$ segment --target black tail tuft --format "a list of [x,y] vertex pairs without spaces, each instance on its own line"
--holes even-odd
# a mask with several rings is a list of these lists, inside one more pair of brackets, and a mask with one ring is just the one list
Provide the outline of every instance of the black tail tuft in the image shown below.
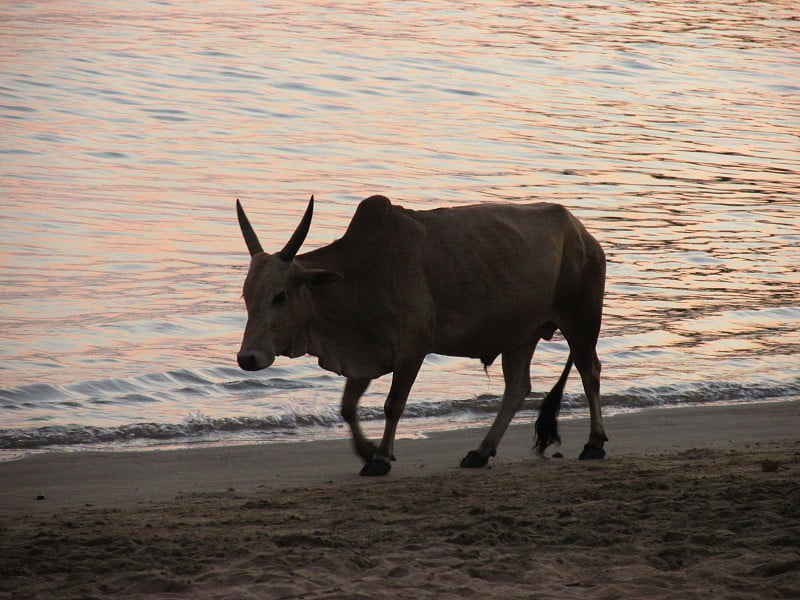
[[558,418],[565,385],[573,363],[571,354],[558,381],[542,401],[538,417],[535,424],[534,451],[541,456],[550,445],[562,443],[558,432]]
[[558,424],[557,419],[560,408],[560,404],[562,395],[558,390],[553,390],[558,393],[551,392],[544,399],[541,407],[539,416],[535,424],[534,449],[537,454],[542,455],[549,446],[553,444],[560,444],[561,440],[558,430]]

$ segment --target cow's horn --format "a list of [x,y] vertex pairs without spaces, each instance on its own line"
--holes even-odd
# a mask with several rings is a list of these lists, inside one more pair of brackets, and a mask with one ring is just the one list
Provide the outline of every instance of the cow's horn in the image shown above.
[[239,200],[237,198],[236,205],[238,219],[242,233],[251,256],[253,256],[258,253],[263,252],[261,245],[243,209]]
[[277,255],[285,262],[291,262],[296,255],[304,241],[308,233],[313,213],[314,196],[312,195],[310,199],[304,215],[300,223],[287,244]]

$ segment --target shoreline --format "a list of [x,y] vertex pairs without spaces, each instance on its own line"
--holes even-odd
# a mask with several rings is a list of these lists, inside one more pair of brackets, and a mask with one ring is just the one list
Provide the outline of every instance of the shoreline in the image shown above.
[[612,438],[605,461],[577,461],[589,428],[585,418],[562,422],[563,459],[538,460],[529,451],[531,424],[513,426],[489,469],[458,469],[459,458],[480,441],[485,429],[442,433],[423,440],[398,440],[396,464],[387,478],[359,478],[360,465],[346,441],[296,443],[155,452],[51,454],[0,464],[0,598],[55,600],[79,598],[240,599],[390,600],[400,597],[427,599],[499,598],[581,600],[586,598],[666,600],[704,598],[800,598],[800,401],[732,406],[656,409],[610,417],[605,425]]
[[[339,439],[143,451],[56,452],[37,454],[0,464],[0,516],[63,510],[83,507],[116,508],[198,493],[223,492],[230,489],[247,494],[266,489],[316,486],[370,480],[357,476],[362,464],[352,451],[349,440]],[[605,419],[610,441],[606,445],[608,461],[616,457],[664,454],[695,448],[712,448],[800,438],[800,400],[723,405],[647,408],[637,412],[616,414]],[[479,443],[488,428],[482,427],[433,433],[422,439],[397,439],[396,447],[397,461],[387,479],[408,478],[456,470],[461,458]],[[490,467],[538,459],[530,451],[532,423],[511,424]],[[573,418],[560,421],[562,445],[549,451],[562,453],[567,461],[578,456],[588,434],[588,418]]]

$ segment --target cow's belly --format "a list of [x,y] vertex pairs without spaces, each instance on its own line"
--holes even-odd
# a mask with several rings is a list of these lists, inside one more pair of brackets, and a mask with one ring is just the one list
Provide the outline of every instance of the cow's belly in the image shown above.
[[492,362],[496,356],[508,350],[544,339],[550,339],[557,327],[550,314],[535,314],[529,313],[515,317],[507,315],[483,319],[478,319],[467,314],[460,317],[453,315],[443,320],[438,327],[434,342],[434,353],[452,356],[478,358],[487,364]]

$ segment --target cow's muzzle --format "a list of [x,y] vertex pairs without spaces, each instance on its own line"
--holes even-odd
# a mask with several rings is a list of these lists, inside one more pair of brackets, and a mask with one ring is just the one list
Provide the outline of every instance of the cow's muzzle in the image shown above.
[[255,351],[245,351],[237,353],[237,360],[238,364],[243,370],[252,371],[256,371],[261,370],[270,366],[274,360],[274,357],[267,357],[263,352]]

